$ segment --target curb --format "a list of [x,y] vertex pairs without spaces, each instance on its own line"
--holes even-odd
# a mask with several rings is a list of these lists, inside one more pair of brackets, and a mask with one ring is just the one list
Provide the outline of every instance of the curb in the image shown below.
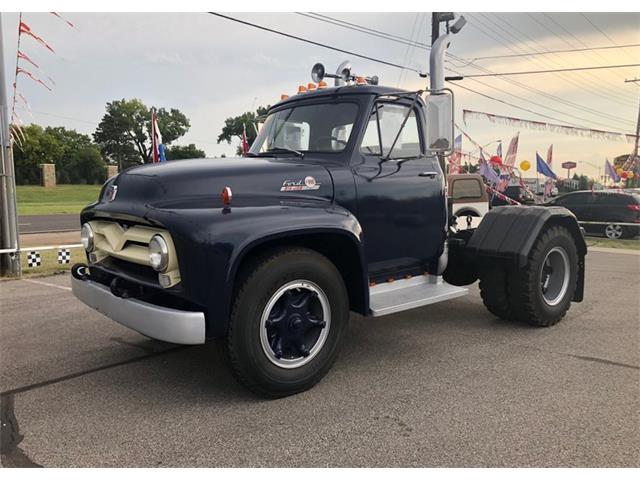
[[589,252],[591,251],[605,253],[621,254],[632,255],[640,256],[640,250],[625,249],[617,248],[595,247],[588,247],[587,251]]

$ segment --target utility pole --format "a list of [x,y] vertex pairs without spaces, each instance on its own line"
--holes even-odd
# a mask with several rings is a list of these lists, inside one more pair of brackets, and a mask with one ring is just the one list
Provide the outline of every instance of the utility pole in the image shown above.
[[15,181],[13,155],[9,127],[10,123],[6,84],[4,53],[4,39],[2,25],[2,16],[0,13],[0,152],[0,251],[9,251],[0,254],[0,275],[13,276],[21,276],[20,262]]

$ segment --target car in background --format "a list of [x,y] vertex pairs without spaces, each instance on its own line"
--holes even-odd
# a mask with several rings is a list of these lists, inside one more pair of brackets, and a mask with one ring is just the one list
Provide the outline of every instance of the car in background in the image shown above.
[[458,218],[457,229],[473,228],[477,228],[482,218],[489,210],[489,198],[482,177],[478,174],[453,174],[448,176],[448,194],[452,203],[452,214]]
[[640,234],[640,194],[627,191],[600,190],[602,191],[577,191],[561,195],[546,203],[547,206],[563,206],[575,214],[579,222],[587,233],[603,234],[609,239],[632,238]]
[[[532,193],[522,186],[518,185],[512,185],[507,187],[503,193],[506,196],[524,205],[532,204],[536,203]],[[507,201],[502,199],[495,195],[491,200],[491,206],[497,206],[510,205]]]

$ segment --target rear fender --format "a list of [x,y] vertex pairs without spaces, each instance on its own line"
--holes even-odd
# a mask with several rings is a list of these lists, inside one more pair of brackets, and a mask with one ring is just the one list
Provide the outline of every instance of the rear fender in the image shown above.
[[465,250],[469,258],[474,258],[477,266],[489,265],[499,263],[518,268],[526,266],[531,249],[542,231],[554,225],[561,225],[567,228],[573,237],[576,245],[578,256],[578,281],[574,301],[581,301],[583,297],[584,281],[584,259],[587,253],[587,248],[582,231],[575,216],[568,210],[562,207],[516,206],[495,207],[485,216],[467,244]]

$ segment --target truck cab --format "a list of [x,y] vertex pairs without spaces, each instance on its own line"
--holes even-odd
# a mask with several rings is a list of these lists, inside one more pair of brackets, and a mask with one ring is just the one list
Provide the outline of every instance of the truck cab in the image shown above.
[[498,316],[548,327],[563,318],[571,301],[581,301],[586,247],[574,216],[563,208],[499,207],[486,214],[478,227],[459,232],[452,228],[445,190],[446,180],[436,151],[444,152],[452,143],[448,135],[432,135],[433,110],[425,91],[409,92],[376,85],[349,74],[347,84],[328,88],[321,77],[316,88],[285,99],[270,108],[258,136],[245,157],[229,159],[201,159],[145,165],[125,170],[105,183],[98,199],[81,212],[82,238],[88,261],[73,267],[72,291],[81,301],[109,317],[152,338],[174,343],[199,344],[213,338],[222,338],[231,370],[240,382],[261,396],[280,397],[308,389],[321,379],[335,361],[351,312],[367,316],[383,316],[466,295],[466,286],[480,279],[484,304]]

